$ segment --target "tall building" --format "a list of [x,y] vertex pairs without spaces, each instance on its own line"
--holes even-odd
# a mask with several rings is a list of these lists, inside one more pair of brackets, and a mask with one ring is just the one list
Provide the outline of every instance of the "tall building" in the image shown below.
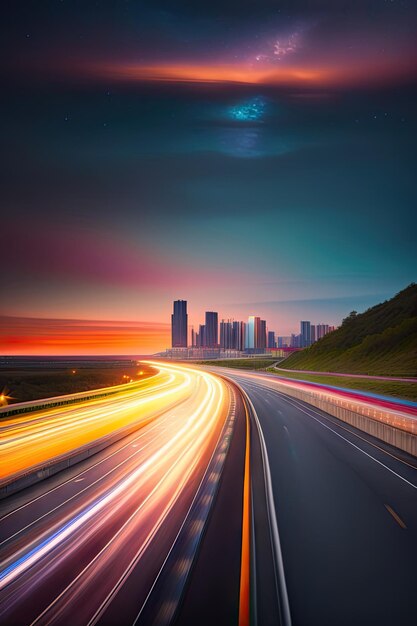
[[257,332],[256,333],[257,322],[261,320],[259,317],[249,316],[248,321],[246,327],[245,348],[249,350],[255,349],[256,340]]
[[191,332],[191,345],[193,348],[197,347],[197,344],[198,334],[194,329],[194,327],[192,327]]
[[239,321],[233,321],[232,328],[232,348],[236,350],[243,351],[245,348],[245,339],[246,323]]
[[275,332],[273,331],[268,331],[268,338],[267,347],[270,348],[275,348],[276,346]]
[[232,320],[222,320],[220,323],[220,348],[228,350],[231,349],[235,349],[233,331],[233,325]]
[[291,336],[279,336],[277,339],[277,347],[280,348],[287,347],[291,347]]
[[253,316],[249,316],[248,321],[246,328],[245,349],[252,350],[261,351],[265,349],[267,344],[266,333],[266,321],[259,318],[261,317]]
[[266,324],[266,320],[260,320],[259,325],[259,329],[258,344],[256,347],[259,349],[265,349],[267,345],[267,335]]
[[198,332],[199,338],[199,342],[198,347],[200,347],[202,348],[206,346],[206,331],[205,333],[206,328],[205,325],[200,325],[199,328],[199,334]]
[[312,324],[311,323],[310,330],[310,334],[311,344],[315,342],[316,340],[316,326]]
[[301,346],[299,347],[309,347],[311,344],[311,325],[310,321],[301,321],[300,324]]
[[205,347],[212,348],[218,347],[218,312],[209,311],[205,313]]
[[317,324],[316,329],[316,338],[317,340],[323,338],[329,331],[329,326],[326,324]]
[[301,334],[297,334],[291,333],[290,347],[294,348],[298,348],[303,347],[302,344],[302,338]]
[[188,344],[187,340],[188,334],[188,324],[187,305],[187,301],[183,300],[178,300],[173,302],[173,313],[171,317],[172,335],[172,348],[186,348]]

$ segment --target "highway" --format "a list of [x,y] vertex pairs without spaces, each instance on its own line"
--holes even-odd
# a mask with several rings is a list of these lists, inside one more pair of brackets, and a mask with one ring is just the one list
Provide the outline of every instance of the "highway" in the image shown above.
[[[127,427],[126,434],[98,453],[57,474],[8,497],[0,502],[0,623],[8,626],[53,625],[200,626],[306,626],[389,625],[407,626],[415,624],[413,600],[417,581],[415,558],[417,551],[417,460],[282,391],[282,380],[270,374],[151,361],[157,374],[141,383],[129,384],[112,396],[41,410],[1,420],[0,436],[3,446],[1,481],[7,481]],[[416,407],[335,390],[339,401],[382,412],[385,419],[412,429]],[[315,386],[314,393],[333,394],[327,386]],[[303,383],[286,383],[301,388]]]
[[[61,438],[71,445],[74,431],[83,442],[120,425],[136,420],[137,429],[102,452],[53,477],[5,499],[0,509],[0,624],[34,624],[169,624],[176,613],[217,495],[225,489],[221,482],[224,465],[238,463],[237,482],[229,486],[238,497],[231,515],[238,530],[234,545],[232,585],[239,589],[241,540],[240,535],[243,465],[244,436],[231,456],[229,449],[238,422],[242,420],[242,405],[233,388],[209,373],[174,365],[161,365],[153,385],[146,384],[141,391],[133,385],[119,397],[35,413],[2,422],[2,434],[11,469],[4,462],[2,475],[7,477],[61,450]],[[228,610],[237,618],[237,598],[233,597]],[[219,528],[213,537],[213,545],[223,533]],[[30,445],[34,445],[34,455],[30,455]],[[222,566],[222,554],[216,562]],[[151,611],[152,621],[145,617]]]
[[[254,506],[254,580],[258,625],[291,623],[295,626],[318,626],[385,625],[410,626],[416,623],[415,607],[417,536],[417,460],[301,401],[282,394],[272,376],[216,367],[218,372],[237,382],[246,393],[252,404],[251,443],[251,465]],[[266,509],[268,472],[271,480],[270,503],[273,507],[272,516]],[[262,465],[261,438],[266,448],[266,475]],[[276,552],[275,564],[270,557],[271,550]],[[274,546],[274,533],[279,545]],[[289,615],[285,614],[287,600]]]

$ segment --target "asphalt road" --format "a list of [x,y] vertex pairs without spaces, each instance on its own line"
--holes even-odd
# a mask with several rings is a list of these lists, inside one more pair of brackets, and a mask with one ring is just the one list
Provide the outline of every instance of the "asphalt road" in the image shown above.
[[[235,527],[239,530],[242,516],[239,488],[243,476],[242,441],[242,407],[232,388],[212,376],[186,369],[186,377],[190,380],[185,398],[175,405],[161,408],[160,414],[134,433],[85,461],[2,501],[0,511],[0,623],[5,625],[56,624],[79,626],[90,624],[169,624],[177,611],[198,551],[217,504],[217,491],[222,500],[229,497],[224,491],[234,490],[228,506]],[[240,536],[236,534],[231,562],[233,572],[220,599],[219,614],[224,606],[229,613],[236,613],[236,594],[228,588],[229,583],[235,589],[239,574]],[[213,555],[224,540],[222,526],[211,532],[210,550]],[[238,477],[237,483],[223,480],[225,461]],[[216,566],[223,568],[230,555],[220,553]],[[151,613],[152,622],[143,619],[149,605],[158,608]],[[181,380],[183,367],[172,366]],[[170,572],[164,584],[160,584],[165,572]]]
[[[383,625],[411,626],[417,623],[414,598],[417,581],[417,479],[416,460],[343,423],[323,412],[277,391],[272,380],[262,380],[259,375],[222,369],[223,373],[240,384],[252,401],[266,444],[285,580],[292,622],[296,626],[353,626]],[[272,570],[267,546],[255,541],[256,602],[259,625],[278,624],[280,610],[271,586]],[[262,492],[263,486],[259,479],[261,459],[259,454],[252,461],[252,474],[259,483],[252,486],[256,500],[258,494],[259,505],[254,501],[254,527],[263,542],[268,536]],[[256,449],[257,432],[252,423],[252,450]]]
[[[193,375],[186,396],[174,406],[165,406],[151,422],[99,453],[77,465],[2,501],[0,513],[0,623],[5,625],[56,624],[83,626],[90,624],[147,626],[151,624],[184,626],[217,625],[231,626],[239,621],[239,581],[241,574],[243,491],[246,436],[246,418],[240,396],[213,377]],[[249,398],[252,519],[251,624],[255,626],[386,626],[414,626],[414,596],[417,580],[415,561],[417,550],[417,461],[307,404],[279,392],[272,377],[219,368],[215,369],[238,383]]]

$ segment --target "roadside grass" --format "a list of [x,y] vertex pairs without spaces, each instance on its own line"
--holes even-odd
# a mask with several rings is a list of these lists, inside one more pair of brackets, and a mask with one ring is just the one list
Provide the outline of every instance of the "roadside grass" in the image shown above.
[[139,365],[122,367],[79,367],[74,370],[67,368],[44,369],[16,368],[0,369],[0,394],[3,389],[8,398],[8,404],[34,400],[92,390],[122,384],[131,379],[136,381],[150,376],[156,371],[144,362]]
[[383,395],[396,397],[413,401],[417,401],[417,384],[412,382],[382,381],[333,376],[317,375],[283,372],[273,367],[266,367],[267,371],[273,373],[282,378],[289,378],[311,382],[321,383],[327,385],[371,392]]

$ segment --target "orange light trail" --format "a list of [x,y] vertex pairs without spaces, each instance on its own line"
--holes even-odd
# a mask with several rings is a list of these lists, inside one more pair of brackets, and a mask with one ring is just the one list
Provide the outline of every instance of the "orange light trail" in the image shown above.
[[[119,396],[103,402],[90,401],[74,407],[55,409],[8,421],[4,433],[10,447],[7,459],[13,459],[13,447],[21,440],[42,451],[47,440],[71,439],[72,428],[79,432],[84,424],[107,423],[107,429],[118,427],[120,418],[127,421],[156,418],[135,434],[135,443],[127,444],[121,461],[84,489],[82,487],[50,513],[46,514],[42,524],[37,520],[17,530],[12,537],[3,541],[0,577],[0,620],[15,602],[24,602],[25,594],[30,594],[35,586],[49,585],[58,566],[68,573],[68,578],[64,576],[55,596],[31,617],[33,624],[44,624],[54,620],[81,623],[95,623],[123,584],[132,569],[154,545],[154,541],[163,526],[163,535],[175,537],[204,475],[214,451],[222,439],[230,405],[230,393],[225,382],[210,374],[187,367],[149,362],[160,370],[158,375],[140,385],[128,385],[129,389]],[[100,545],[99,537],[107,537]],[[30,468],[30,456],[25,460]],[[96,585],[98,575],[101,583]]]

